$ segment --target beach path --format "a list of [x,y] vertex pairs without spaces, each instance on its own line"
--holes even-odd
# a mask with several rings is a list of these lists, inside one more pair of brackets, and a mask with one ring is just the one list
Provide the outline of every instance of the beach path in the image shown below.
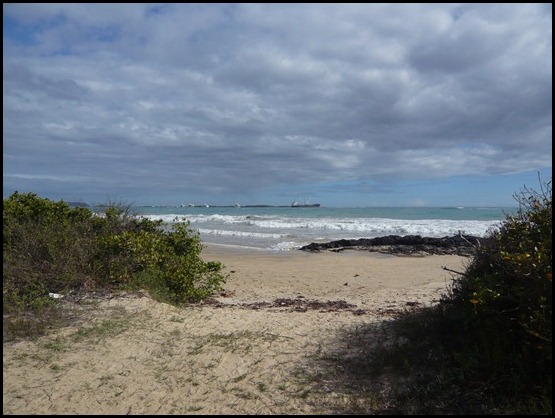
[[[270,252],[212,245],[203,249],[203,259],[222,261],[229,276],[224,292],[208,304],[179,308],[155,301],[143,293],[89,301],[86,307],[74,306],[81,318],[72,325],[52,332],[36,341],[20,341],[3,344],[3,414],[314,414],[337,412],[330,405],[340,406],[350,389],[333,375],[322,360],[340,351],[353,354],[368,347],[368,329],[392,319],[399,311],[436,303],[453,278],[442,266],[460,272],[469,259],[455,256],[398,257],[360,251],[308,253],[300,251]],[[377,334],[371,338],[388,338]]]

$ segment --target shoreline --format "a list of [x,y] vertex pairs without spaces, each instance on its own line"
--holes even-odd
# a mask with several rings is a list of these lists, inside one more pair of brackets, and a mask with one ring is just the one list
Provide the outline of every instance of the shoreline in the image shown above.
[[[425,255],[403,256],[353,249],[337,252],[330,251],[310,252],[297,250],[291,251],[276,251],[224,246],[217,244],[206,244],[200,256],[207,261],[220,261],[224,266],[224,273],[229,273],[229,278],[225,284],[224,297],[215,298],[222,302],[270,301],[276,298],[295,298],[300,296],[313,299],[332,298],[345,300],[356,305],[367,304],[378,306],[385,296],[377,297],[377,292],[389,293],[394,300],[395,292],[403,296],[408,290],[421,288],[419,303],[426,304],[436,300],[439,296],[438,290],[446,290],[453,277],[442,268],[445,267],[460,272],[468,261],[467,257],[452,255]],[[376,303],[371,303],[372,296],[376,299]],[[426,290],[430,292],[426,297]]]

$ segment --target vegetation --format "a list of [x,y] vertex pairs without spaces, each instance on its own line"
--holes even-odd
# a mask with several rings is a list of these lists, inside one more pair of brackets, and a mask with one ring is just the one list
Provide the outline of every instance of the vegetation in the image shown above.
[[484,349],[492,346],[492,334],[498,337],[501,351],[510,355],[510,361],[521,361],[529,377],[537,373],[543,374],[547,365],[551,371],[552,353],[552,200],[551,183],[547,183],[539,192],[527,188],[515,197],[521,208],[515,216],[509,216],[499,230],[494,231],[478,249],[477,254],[463,275],[455,282],[451,297],[443,302],[447,317],[456,322],[467,332],[471,332],[475,339],[484,339]]
[[372,326],[361,329],[348,329],[340,339],[349,349],[332,355],[321,381],[333,381],[337,387],[343,382],[348,400],[331,406],[339,413],[435,414],[552,414],[552,183],[540,182],[540,191],[525,187],[515,198],[520,205],[516,215],[508,215],[500,228],[489,232],[476,248],[476,253],[463,272],[458,272],[449,291],[435,307],[407,312],[388,326],[386,343],[375,343],[375,336],[384,331]]
[[62,201],[57,202],[42,198],[32,193],[22,194],[16,192],[3,202],[3,314],[14,314],[31,313],[36,316],[48,312],[48,318],[54,318],[52,311],[56,301],[52,296],[81,292],[129,290],[145,288],[157,299],[179,305],[203,300],[213,293],[220,290],[227,277],[221,273],[223,266],[218,262],[205,262],[200,257],[202,246],[199,235],[189,228],[187,220],[177,219],[170,229],[164,229],[161,221],[153,221],[133,215],[129,206],[111,203],[105,206],[103,213],[99,215],[84,207],[72,207]]
[[491,232],[487,238],[477,249],[477,253],[464,273],[454,283],[451,294],[443,300],[439,307],[443,316],[443,331],[453,350],[457,350],[457,368],[467,382],[482,382],[481,392],[504,397],[506,401],[526,399],[527,405],[518,405],[519,409],[524,407],[533,413],[551,411],[552,365],[552,188],[551,181],[543,184],[540,180],[540,191],[526,187],[514,197],[520,206],[516,215],[508,216],[500,229]]

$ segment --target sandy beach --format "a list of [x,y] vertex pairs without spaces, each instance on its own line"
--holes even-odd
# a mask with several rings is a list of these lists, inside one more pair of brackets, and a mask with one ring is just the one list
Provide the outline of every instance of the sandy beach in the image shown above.
[[[211,245],[202,250],[203,259],[221,261],[230,275],[223,292],[210,303],[180,308],[154,301],[144,293],[84,301],[74,308],[79,318],[73,325],[54,332],[34,342],[23,341],[3,344],[3,414],[317,414],[337,412],[353,391],[365,388],[351,388],[327,370],[325,360],[340,352],[347,355],[366,346],[370,338],[388,340],[385,334],[369,336],[362,331],[369,325],[385,324],[401,311],[435,303],[451,282],[453,276],[441,267],[462,271],[469,259],[457,256],[400,257],[353,250],[313,253],[298,251],[275,252]],[[364,336],[364,343],[355,343]]]

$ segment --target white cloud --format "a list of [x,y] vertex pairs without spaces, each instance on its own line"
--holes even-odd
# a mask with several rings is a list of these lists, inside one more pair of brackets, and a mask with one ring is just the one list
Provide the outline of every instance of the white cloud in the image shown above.
[[95,4],[4,4],[4,176],[18,173],[53,172],[62,177],[93,178],[111,188],[114,176],[124,175],[126,187],[138,194],[145,185],[185,190],[216,190],[230,194],[241,193],[247,183],[252,190],[323,181],[347,180],[424,179],[473,174],[500,174],[551,167],[552,109],[552,50],[551,9],[541,4],[497,5],[463,4],[246,4]]

